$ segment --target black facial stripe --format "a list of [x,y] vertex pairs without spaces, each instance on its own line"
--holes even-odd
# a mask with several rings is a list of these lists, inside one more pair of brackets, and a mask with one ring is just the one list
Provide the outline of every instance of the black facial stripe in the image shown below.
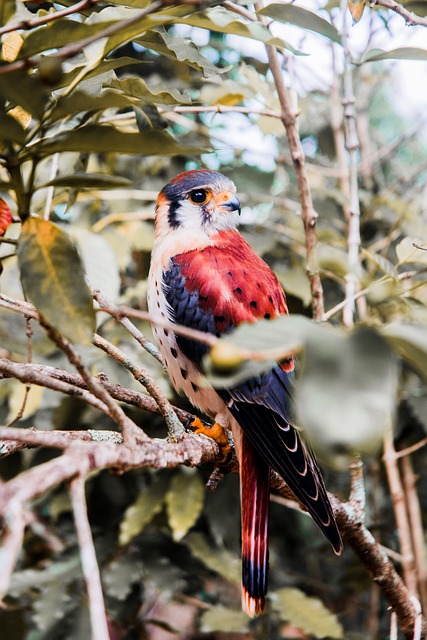
[[168,221],[170,228],[175,229],[179,228],[180,224],[177,213],[181,205],[181,201],[177,199],[170,201],[168,216]]

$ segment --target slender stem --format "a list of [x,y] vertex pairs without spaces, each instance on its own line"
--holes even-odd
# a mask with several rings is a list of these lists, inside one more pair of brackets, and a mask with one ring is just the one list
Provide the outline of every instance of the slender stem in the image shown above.
[[417,479],[414,472],[412,462],[410,456],[406,455],[401,459],[402,477],[406,500],[413,544],[419,591],[423,610],[427,612],[427,571],[425,547],[423,525],[419,499],[416,488]]
[[79,477],[71,481],[70,492],[72,505],[78,541],[80,549],[81,563],[88,596],[90,618],[92,633],[92,640],[110,640],[110,639],[101,582],[101,578],[88,517],[85,493],[85,483],[83,478]]
[[405,583],[409,591],[413,595],[417,595],[417,581],[410,527],[405,496],[400,475],[396,458],[392,432],[390,427],[387,432],[384,441],[384,452],[383,459],[387,475],[393,506],[396,522],[397,534],[399,539],[402,556],[402,566]]
[[348,0],[341,0],[341,10],[343,22],[341,34],[344,52],[343,93],[342,103],[344,108],[345,130],[345,141],[348,154],[349,172],[350,179],[349,184],[350,195],[348,229],[348,272],[346,278],[346,304],[343,310],[343,321],[345,326],[350,327],[354,325],[355,297],[359,284],[358,280],[359,260],[359,253],[361,241],[360,234],[360,209],[358,193],[358,155],[359,143],[356,125],[355,97],[353,88],[352,65],[349,41],[350,15],[348,11]]
[[[305,231],[306,253],[307,264],[306,269],[312,293],[313,319],[320,320],[324,315],[324,302],[323,289],[319,273],[315,265],[315,254],[317,246],[316,224],[318,215],[314,209],[308,177],[305,164],[305,158],[298,129],[297,114],[293,111],[284,80],[283,73],[278,53],[275,47],[271,45],[265,45],[271,71],[281,107],[281,119],[286,131],[291,155],[297,179],[301,202],[301,209],[302,219]],[[261,23],[267,24],[263,16],[258,16]],[[256,4],[257,9],[262,5]]]

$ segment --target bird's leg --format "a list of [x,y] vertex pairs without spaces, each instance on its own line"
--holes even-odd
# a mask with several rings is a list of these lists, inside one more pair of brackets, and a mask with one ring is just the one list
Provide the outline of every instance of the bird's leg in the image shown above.
[[231,447],[228,436],[228,431],[216,421],[213,425],[208,425],[204,423],[197,417],[188,423],[187,427],[195,430],[195,433],[204,435],[215,440],[219,447],[221,455],[224,460],[227,459],[231,452]]

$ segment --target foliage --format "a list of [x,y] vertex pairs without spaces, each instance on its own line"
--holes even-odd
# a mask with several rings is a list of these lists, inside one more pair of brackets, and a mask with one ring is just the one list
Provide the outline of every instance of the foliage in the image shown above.
[[[3,367],[0,391],[2,424],[51,431],[127,429],[126,417],[138,424],[154,442],[167,434],[160,416],[126,404],[126,416],[112,415],[95,382],[100,379],[137,393],[143,383],[170,421],[168,399],[189,411],[191,407],[174,395],[150,341],[143,350],[112,314],[117,303],[145,310],[148,268],[153,239],[154,196],[178,171],[204,166],[221,170],[236,182],[243,204],[242,233],[275,270],[287,293],[292,317],[241,328],[225,341],[231,351],[213,352],[206,362],[206,377],[226,386],[260,371],[291,351],[299,356],[302,377],[296,396],[296,414],[320,457],[334,468],[347,468],[354,451],[364,452],[367,468],[367,522],[383,545],[403,554],[393,514],[393,491],[379,462],[381,441],[393,421],[398,449],[415,444],[426,436],[427,314],[425,193],[427,176],[426,143],[418,133],[422,124],[399,114],[393,102],[388,59],[425,63],[427,50],[410,46],[371,47],[347,61],[356,98],[354,118],[350,112],[343,52],[350,53],[340,26],[343,16],[333,0],[314,12],[292,3],[271,3],[255,12],[243,3],[178,3],[138,0],[69,3],[5,2],[0,9],[2,56],[0,64],[0,171],[1,283],[0,310],[1,360],[68,369],[70,360],[84,377],[80,363],[97,378],[85,397],[76,386],[72,395],[48,384],[49,369],[33,369],[41,378],[23,382]],[[152,468],[115,475],[97,466],[87,482],[87,506],[101,572],[110,638],[254,638],[388,636],[388,610],[349,549],[337,561],[305,514],[271,503],[271,593],[268,613],[252,622],[240,613],[238,482],[232,473],[210,494],[203,490],[209,469],[168,468],[157,461]],[[11,640],[90,638],[90,607],[82,592],[83,579],[73,518],[76,508],[63,484],[40,476],[44,484],[25,512],[26,537],[0,613],[3,634]],[[261,50],[265,44],[285,55],[284,77],[292,95],[310,81],[305,71],[319,45],[331,57],[326,90],[299,91],[299,133],[306,159],[302,165],[318,216],[316,246],[311,248],[301,209],[300,175],[294,173],[295,148],[286,135],[274,77]],[[57,457],[52,448],[18,450],[0,461],[0,478],[13,483]],[[361,2],[349,2],[355,20],[387,33],[393,12]],[[310,322],[314,288],[307,276],[321,274],[326,309],[322,324]],[[412,574],[426,607],[421,554],[414,535],[412,542],[417,566],[403,566],[406,583]],[[409,471],[402,465],[406,500],[413,512],[426,513],[426,497],[410,491]],[[349,490],[348,473],[327,473],[327,486],[345,500]],[[420,484],[427,482],[423,449],[410,456]],[[20,545],[9,547],[10,514],[3,512],[5,556],[17,555]],[[413,11],[419,30],[425,24],[419,2],[405,2],[402,11]],[[28,304],[15,316],[9,308],[25,297],[41,313],[41,320]],[[106,352],[91,344],[94,327],[108,343]],[[91,293],[99,289],[109,302],[94,310]],[[300,28],[301,40],[295,45],[283,24]],[[358,146],[348,139],[353,119],[357,124]],[[360,226],[360,242],[349,229],[354,218]],[[138,329],[150,337],[147,321],[137,320]],[[1,574],[7,577],[8,561],[0,559]],[[2,442],[1,454],[8,454],[10,437]]]

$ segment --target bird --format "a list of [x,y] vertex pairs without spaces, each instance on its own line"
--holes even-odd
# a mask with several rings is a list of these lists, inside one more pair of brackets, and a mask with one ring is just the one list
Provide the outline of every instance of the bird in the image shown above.
[[241,517],[242,574],[242,608],[251,617],[261,614],[265,607],[268,571],[268,523],[271,468],[278,473],[315,521],[338,555],[342,549],[342,542],[320,469],[311,448],[292,421],[291,410],[293,387],[295,383],[295,363],[292,357],[279,362],[270,370],[230,388],[217,389],[206,383],[200,384],[204,358],[209,349],[207,345],[174,330],[174,325],[195,329],[220,337],[230,333],[241,324],[273,319],[289,313],[285,294],[274,272],[254,251],[236,228],[241,208],[233,181],[219,172],[204,169],[181,172],[160,191],[156,202],[155,233],[148,283],[148,308],[154,333],[168,374],[175,389],[184,394],[195,407],[214,420],[216,430],[203,429],[203,423],[196,418],[197,433],[231,432],[239,465]]

